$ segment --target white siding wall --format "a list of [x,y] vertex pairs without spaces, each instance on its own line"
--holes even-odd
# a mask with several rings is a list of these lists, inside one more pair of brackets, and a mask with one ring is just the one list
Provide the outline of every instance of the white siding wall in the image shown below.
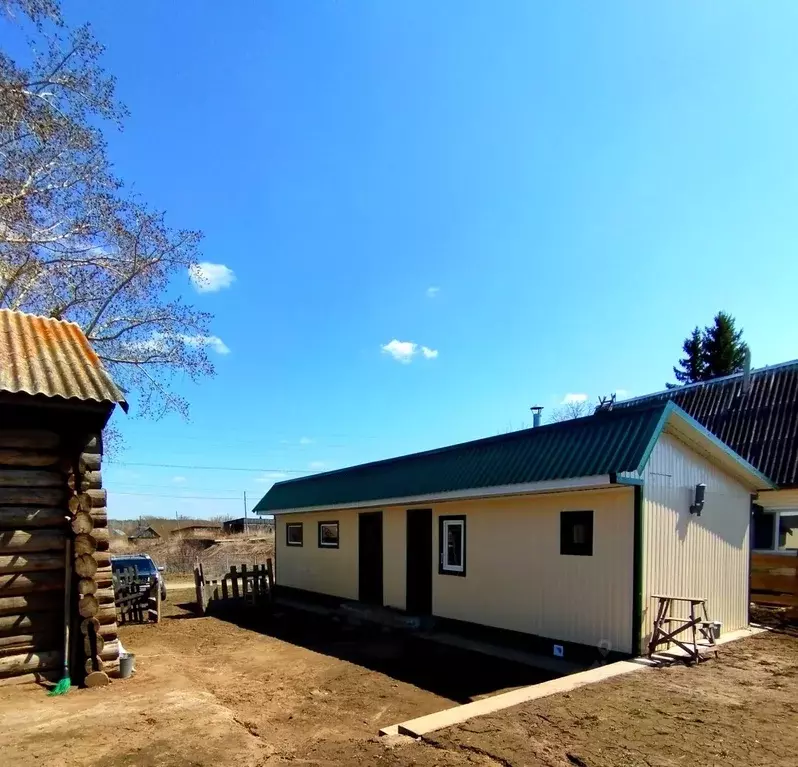
[[[633,628],[633,491],[630,487],[607,490],[573,492],[432,504],[434,518],[433,535],[433,615],[598,647],[604,641],[613,651],[631,652]],[[466,577],[438,573],[438,518],[442,515],[464,515],[466,519]],[[594,510],[593,556],[564,556],[560,554],[560,512],[571,510]]]
[[[750,490],[683,444],[672,435],[664,433],[656,445],[644,473],[645,480],[642,633],[645,646],[650,638],[654,615],[652,593],[706,598],[711,620],[722,620],[724,631],[736,630],[747,625],[749,570]],[[700,518],[689,513],[697,483],[706,483],[705,507]]]

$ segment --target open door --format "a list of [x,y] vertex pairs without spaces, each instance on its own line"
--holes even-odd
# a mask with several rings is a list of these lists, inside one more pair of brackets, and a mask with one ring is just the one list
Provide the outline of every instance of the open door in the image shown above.
[[433,566],[432,509],[409,509],[407,513],[407,563],[406,586],[406,611],[414,615],[430,615],[432,611],[432,570]]
[[359,546],[358,550],[359,568],[359,590],[358,595],[359,601],[369,604],[378,605],[383,605],[383,555],[382,512],[367,512],[359,514]]

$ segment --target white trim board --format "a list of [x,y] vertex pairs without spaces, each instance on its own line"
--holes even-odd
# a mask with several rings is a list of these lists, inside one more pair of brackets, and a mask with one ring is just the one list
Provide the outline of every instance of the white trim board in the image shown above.
[[386,498],[339,504],[290,508],[253,512],[259,515],[275,515],[291,513],[306,513],[355,509],[377,508],[397,505],[406,506],[430,503],[518,495],[552,493],[601,489],[617,489],[625,486],[621,484],[611,483],[609,474],[593,476],[489,487],[468,489],[412,496]]

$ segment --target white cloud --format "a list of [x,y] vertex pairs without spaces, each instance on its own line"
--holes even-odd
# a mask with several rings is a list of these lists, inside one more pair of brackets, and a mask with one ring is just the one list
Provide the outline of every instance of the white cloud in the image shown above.
[[409,363],[417,352],[417,344],[407,341],[401,341],[394,339],[381,347],[382,351],[391,355],[396,360],[405,364]]
[[314,443],[314,439],[307,437],[301,437],[299,441],[300,446],[301,445],[309,445]]
[[223,264],[219,264],[208,262],[201,262],[188,269],[189,278],[196,290],[201,293],[212,292],[216,292],[224,288],[230,287],[233,282],[236,278],[233,270]]
[[420,346],[414,342],[408,341],[401,341],[394,339],[381,347],[382,352],[388,354],[400,363],[407,364],[421,351],[422,355],[427,359],[435,359],[438,355],[438,351],[425,346]]
[[619,388],[614,391],[617,400],[625,399],[630,397],[630,393],[627,389]]
[[326,468],[327,464],[323,461],[313,461],[309,463],[309,469],[318,471]]
[[436,286],[429,286],[426,291],[426,296],[429,298],[435,298],[438,294],[440,292],[440,288]]
[[207,346],[217,353],[223,355],[229,354],[231,350],[219,337],[214,335],[209,336],[195,335],[197,336],[181,335],[180,338],[185,344],[192,346]]
[[267,472],[255,478],[254,482],[261,483],[271,483],[287,478],[288,475],[284,472]]
[[579,403],[586,402],[589,398],[587,394],[583,393],[567,393],[561,403],[563,405]]
[[186,477],[182,476],[175,476],[172,478],[172,482],[176,484],[183,484],[187,481]]

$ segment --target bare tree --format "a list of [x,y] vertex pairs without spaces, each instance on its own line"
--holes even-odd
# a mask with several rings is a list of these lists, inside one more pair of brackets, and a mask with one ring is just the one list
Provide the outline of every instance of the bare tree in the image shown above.
[[156,417],[171,409],[186,414],[187,402],[170,390],[173,376],[184,373],[195,380],[214,373],[207,349],[227,350],[209,331],[210,315],[166,294],[172,280],[196,269],[200,232],[170,229],[162,214],[125,193],[121,181],[113,176],[102,131],[103,126],[121,126],[127,111],[115,98],[115,82],[99,65],[103,50],[87,26],[64,32],[56,0],[0,0],[0,10],[19,10],[36,24],[38,39],[30,62],[22,66],[0,50],[0,306],[73,321],[81,326],[98,354],[122,387],[137,394],[139,411]]
[[571,401],[565,402],[560,406],[552,411],[550,418],[550,423],[557,423],[594,414],[595,407],[587,400],[580,400],[578,401]]

